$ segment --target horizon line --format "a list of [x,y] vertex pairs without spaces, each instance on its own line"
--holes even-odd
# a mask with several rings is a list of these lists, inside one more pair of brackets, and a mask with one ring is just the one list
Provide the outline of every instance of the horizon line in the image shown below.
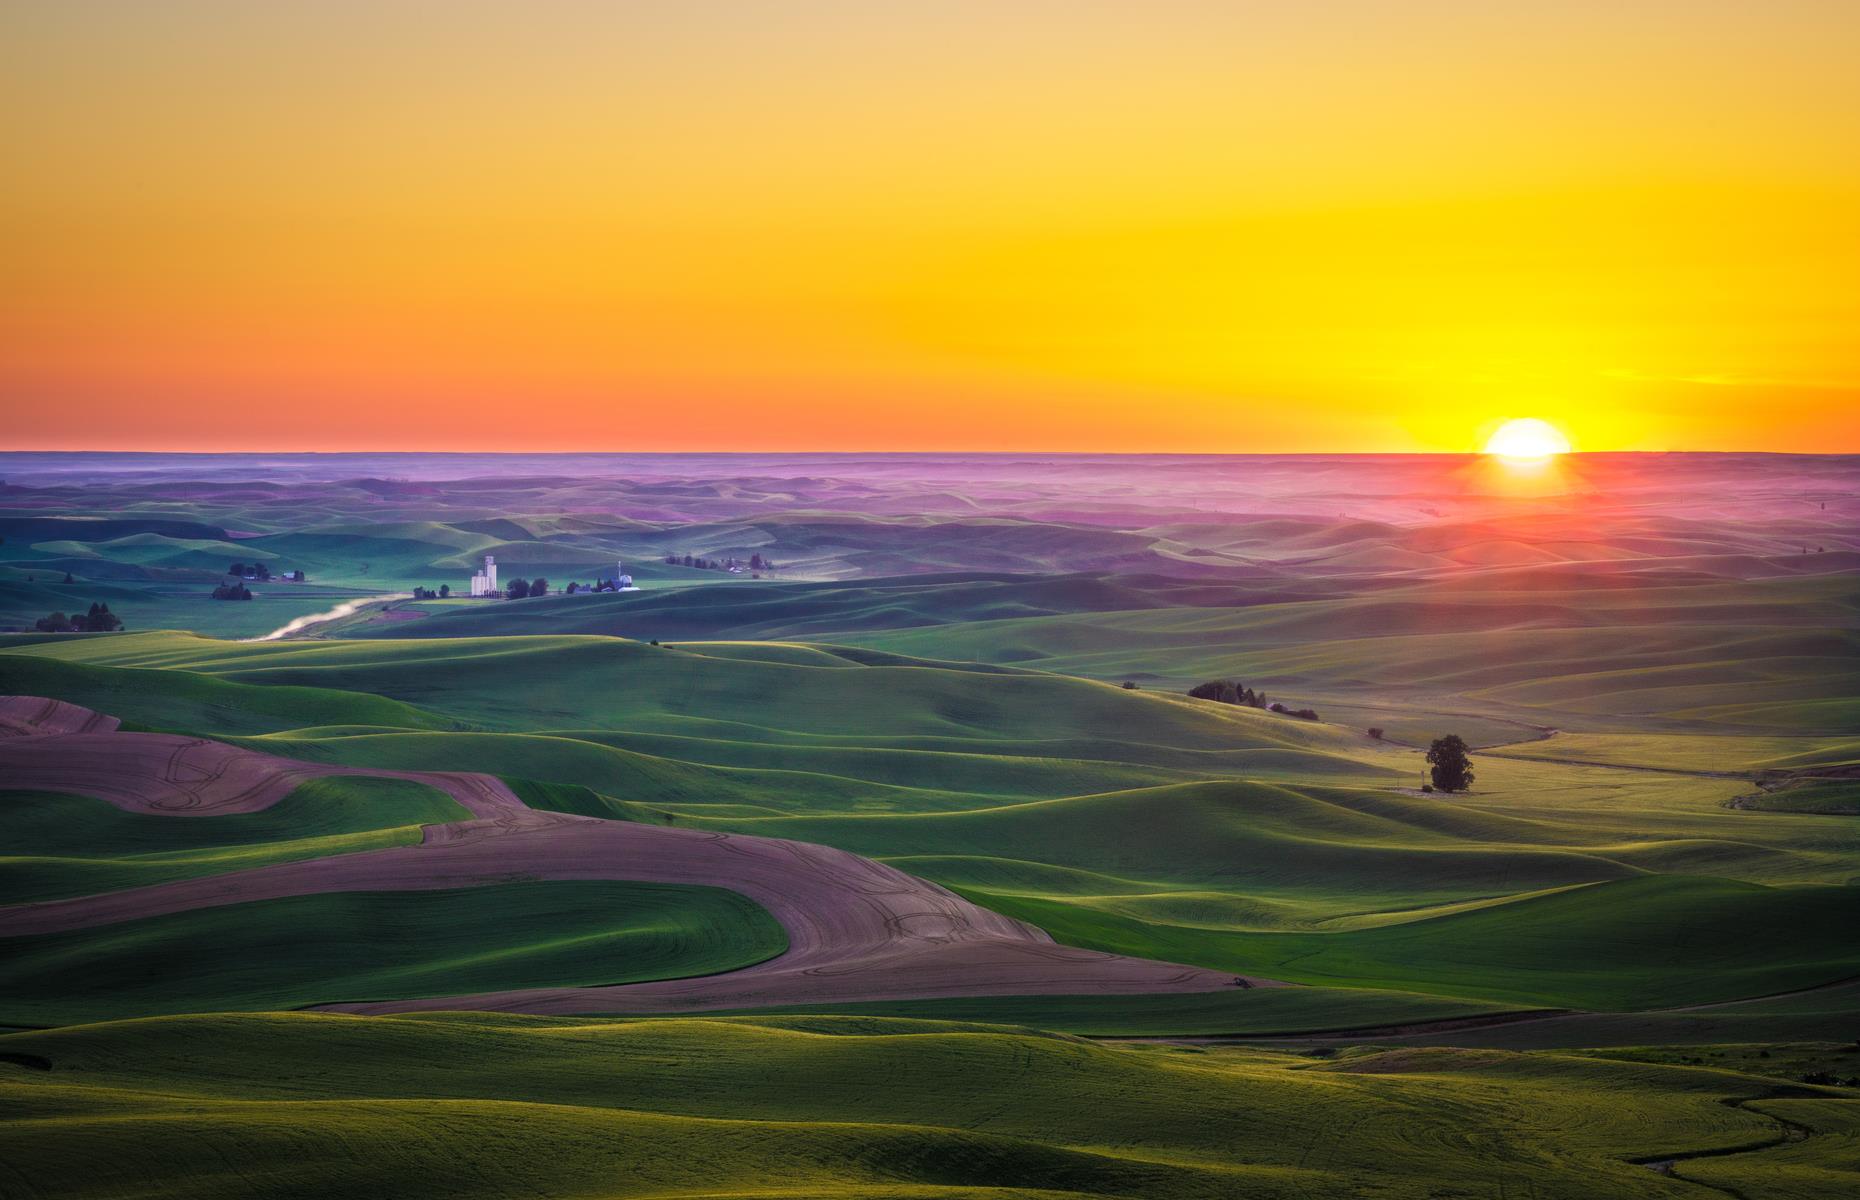
[[[1470,458],[1499,457],[1480,450],[1237,450],[1233,451],[1038,449],[801,449],[763,450],[686,448],[674,449],[574,449],[499,450],[468,447],[437,449],[160,449],[0,448],[0,456],[52,455],[237,457],[266,456],[470,455],[501,458],[621,456],[810,457],[921,457],[928,456],[1009,457],[1016,456],[1140,458],[1348,457],[1367,458]],[[1628,449],[1572,450],[1551,456],[1557,458],[1590,458],[1620,456],[1717,455],[1759,455],[1827,458],[1860,456],[1860,450],[1708,449]]]

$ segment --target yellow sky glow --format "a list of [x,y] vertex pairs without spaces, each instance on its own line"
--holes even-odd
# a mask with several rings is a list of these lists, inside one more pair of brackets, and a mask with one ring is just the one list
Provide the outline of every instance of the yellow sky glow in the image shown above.
[[1476,450],[1505,415],[1541,413],[1585,449],[1860,449],[1860,27],[1846,3],[1562,5],[1452,2],[896,4],[794,3],[118,4],[27,0],[0,14],[0,143],[11,177],[0,197],[0,383],[8,447],[169,448]]

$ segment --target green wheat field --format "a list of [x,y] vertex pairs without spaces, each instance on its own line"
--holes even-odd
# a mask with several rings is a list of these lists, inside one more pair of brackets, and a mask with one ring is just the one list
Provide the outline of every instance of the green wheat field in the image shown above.
[[[0,858],[0,1195],[11,1197],[1017,1197],[1840,1197],[1860,1191],[1860,478],[1853,459],[1696,456],[1593,466],[1608,503],[1440,494],[1415,466],[1374,459],[1350,480],[1306,460],[1146,460],[1093,472],[977,461],[515,462],[455,485],[444,462],[303,462],[268,480],[179,458],[116,477],[9,455],[0,537]],[[1433,790],[1422,751],[1452,733],[1472,747],[1469,790]],[[546,577],[546,595],[474,600],[459,593],[487,554],[507,579]],[[252,601],[211,599],[232,564],[259,562],[307,581],[251,583]],[[39,619],[105,603],[123,630],[41,631]],[[1262,708],[1186,695],[1210,679],[1264,692]],[[684,565],[685,556],[773,563],[757,572]],[[352,600],[353,612],[252,641]],[[581,593],[625,570],[638,590]]]

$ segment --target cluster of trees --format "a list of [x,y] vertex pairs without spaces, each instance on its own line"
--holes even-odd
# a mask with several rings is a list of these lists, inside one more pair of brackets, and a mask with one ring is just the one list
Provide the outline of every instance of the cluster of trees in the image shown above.
[[437,590],[416,586],[413,590],[413,598],[417,600],[444,599],[450,596],[449,584],[442,584]]
[[[274,577],[268,566],[260,561],[249,564],[235,561],[228,566],[227,574],[233,578],[257,582],[271,582]],[[287,572],[277,578],[297,582],[307,582],[307,573],[299,569]],[[362,573],[367,574],[367,565],[363,564]]]
[[[1212,680],[1189,689],[1187,693],[1190,697],[1262,709],[1284,715],[1289,715],[1308,720],[1319,720],[1319,714],[1311,708],[1291,709],[1279,702],[1269,702],[1265,694],[1246,687],[1236,681],[1226,680]],[[1130,683],[1126,683],[1125,687],[1135,687]]]
[[721,560],[707,559],[686,554],[682,556],[669,553],[664,560],[666,565],[691,567],[699,569],[734,571],[748,570],[757,572],[776,569],[774,563],[758,552],[753,554],[746,562],[729,556]]
[[252,593],[242,582],[234,581],[216,586],[211,597],[216,600],[242,600],[249,601],[254,597]]
[[1189,689],[1187,694],[1193,698],[1213,700],[1223,703],[1262,708],[1266,706],[1264,695],[1244,687],[1236,681],[1224,680],[1212,680]]
[[108,609],[107,603],[93,602],[86,613],[68,616],[60,611],[35,621],[35,629],[41,632],[108,632],[122,630],[122,621]]
[[1860,1087],[1860,1076],[1851,1076],[1844,1079],[1837,1078],[1835,1074],[1826,1070],[1818,1070],[1803,1074],[1800,1078],[1803,1083],[1824,1086],[1842,1086],[1850,1088]]
[[539,597],[547,595],[549,586],[546,578],[539,577],[533,581],[517,578],[512,580],[505,589],[507,599],[519,599],[529,597]]

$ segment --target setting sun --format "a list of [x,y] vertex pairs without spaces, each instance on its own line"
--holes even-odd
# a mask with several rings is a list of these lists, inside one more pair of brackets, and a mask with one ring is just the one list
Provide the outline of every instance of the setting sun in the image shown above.
[[1520,418],[1507,421],[1488,439],[1484,447],[1484,453],[1514,460],[1540,461],[1556,455],[1570,452],[1572,448],[1568,438],[1554,426],[1538,418]]

